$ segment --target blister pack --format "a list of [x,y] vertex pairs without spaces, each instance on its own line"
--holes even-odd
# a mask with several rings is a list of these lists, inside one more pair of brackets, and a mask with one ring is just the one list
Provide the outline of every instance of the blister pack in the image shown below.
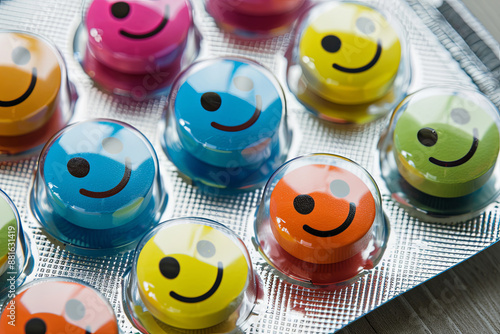
[[13,0],[0,2],[0,272],[1,333],[142,333],[332,333],[395,297],[472,256],[498,241],[499,165],[497,161],[500,144],[498,44],[460,2],[444,0],[332,0],[126,0]]

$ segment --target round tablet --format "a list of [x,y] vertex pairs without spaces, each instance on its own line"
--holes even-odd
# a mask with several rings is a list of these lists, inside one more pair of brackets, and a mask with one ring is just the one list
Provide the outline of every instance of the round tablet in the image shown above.
[[[107,300],[93,288],[74,282],[55,279],[47,279],[29,285],[13,299],[6,304],[0,319],[0,332],[15,334],[39,334],[62,333],[87,334],[118,334],[119,332],[115,315]],[[10,323],[14,320],[15,326]]]
[[449,198],[467,195],[482,187],[489,178],[495,165],[499,150],[499,132],[496,120],[493,116],[498,112],[494,106],[478,93],[467,96],[458,92],[450,93],[442,93],[438,91],[432,94],[421,91],[416,93],[410,102],[402,105],[401,114],[395,126],[393,138],[394,142],[393,151],[399,173],[410,185],[426,194],[438,197]]
[[228,167],[255,165],[269,158],[278,145],[280,125],[285,113],[284,109],[285,105],[281,89],[275,78],[263,68],[253,63],[232,59],[216,59],[198,63],[185,73],[174,96],[174,111],[179,138],[185,149],[198,159],[213,166]]
[[305,22],[299,37],[298,54],[299,62],[308,87],[321,97],[331,102],[350,105],[370,102],[380,98],[388,92],[397,74],[402,53],[400,41],[397,32],[380,12],[373,8],[356,3],[341,2],[335,5],[328,4],[324,6],[319,6],[313,10]]
[[124,123],[111,120],[92,120],[74,124],[62,130],[45,148],[40,160],[40,172],[47,193],[48,203],[57,214],[73,224],[89,229],[109,229],[123,225],[133,220],[142,213],[152,200],[153,186],[158,168],[158,164],[155,152],[148,140],[134,128]]
[[291,255],[303,261],[320,264],[335,263],[348,259],[364,250],[371,236],[371,229],[376,217],[376,206],[374,198],[366,184],[357,176],[348,170],[340,167],[321,164],[310,164],[295,169],[285,174],[277,183],[270,196],[270,216],[272,233],[280,246]]
[[2,47],[0,53],[0,108],[0,136],[19,136],[35,131],[47,123],[55,111],[59,102],[62,73],[60,65],[60,58],[52,47],[43,40],[27,33],[7,32],[0,32],[0,43]]
[[192,223],[182,223],[163,227],[148,240],[138,254],[136,266],[137,284],[142,301],[154,317],[171,326],[187,329],[199,329],[213,326],[226,320],[240,305],[249,282],[249,264],[241,248],[236,244],[235,239],[230,237],[223,231],[210,226]]
[[188,0],[161,0],[153,1],[131,0],[124,1],[108,0],[94,0],[89,8],[85,21],[88,37],[88,47],[91,53],[98,61],[115,70],[127,73],[151,73],[166,67],[179,58],[183,53],[189,31],[192,24],[191,6]]

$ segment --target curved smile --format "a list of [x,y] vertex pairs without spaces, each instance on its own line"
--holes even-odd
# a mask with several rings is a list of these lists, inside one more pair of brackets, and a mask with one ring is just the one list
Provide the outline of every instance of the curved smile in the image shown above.
[[378,61],[381,55],[382,49],[381,43],[379,40],[377,43],[377,48],[376,53],[372,59],[369,63],[361,67],[355,68],[347,68],[337,64],[333,64],[333,67],[338,70],[343,72],[350,73],[359,73],[367,70],[374,66]]
[[347,217],[343,223],[338,227],[334,229],[326,231],[318,230],[311,227],[307,225],[304,225],[303,228],[306,232],[312,235],[319,237],[330,237],[335,236],[343,232],[349,227],[353,220],[355,216],[356,210],[356,206],[352,201],[349,205],[349,212]]
[[33,67],[32,72],[32,76],[30,84],[27,90],[19,97],[13,100],[9,101],[1,101],[0,99],[0,107],[12,107],[17,105],[25,101],[32,93],[35,87],[37,80],[37,69]]
[[131,175],[131,165],[130,158],[127,157],[125,160],[125,171],[121,181],[120,181],[118,185],[109,190],[101,192],[97,192],[91,191],[84,189],[80,189],[80,194],[88,197],[95,198],[105,198],[110,197],[118,193],[123,190],[128,183],[130,179]]
[[124,36],[133,39],[143,39],[155,36],[157,34],[164,29],[168,22],[169,18],[169,5],[166,5],[164,16],[161,22],[156,28],[149,32],[144,34],[136,34],[130,33],[124,30],[123,29],[118,32]]
[[463,164],[470,160],[475,153],[478,147],[478,132],[477,128],[473,128],[473,142],[471,147],[467,154],[465,155],[461,158],[457,160],[453,161],[444,161],[436,159],[437,158],[430,157],[429,160],[432,163],[442,167],[455,167]]
[[229,132],[235,132],[244,130],[248,128],[254,124],[257,121],[260,116],[262,109],[262,99],[260,95],[256,95],[256,108],[253,115],[252,116],[249,120],[242,124],[235,126],[227,126],[214,122],[211,123],[211,126],[219,130]]
[[223,264],[219,260],[218,265],[218,270],[216,279],[210,290],[203,294],[199,296],[195,297],[187,297],[180,295],[173,291],[170,292],[170,296],[175,299],[182,302],[189,303],[195,303],[203,301],[207,299],[213,295],[216,292],[220,285],[222,280],[223,274]]

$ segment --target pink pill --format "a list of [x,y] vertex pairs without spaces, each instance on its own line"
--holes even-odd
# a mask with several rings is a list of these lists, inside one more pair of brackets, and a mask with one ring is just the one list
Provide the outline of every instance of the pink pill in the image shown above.
[[305,0],[237,0],[239,1],[231,0],[218,0],[220,6],[225,6],[228,10],[232,10],[249,15],[259,15],[266,16],[270,15],[283,14],[295,10],[303,4]]
[[85,20],[88,36],[88,48],[93,57],[103,64],[115,70],[131,74],[146,73],[167,67],[176,62],[182,56],[192,22],[192,9],[188,0],[129,0],[125,1],[107,0],[94,0],[89,9]]

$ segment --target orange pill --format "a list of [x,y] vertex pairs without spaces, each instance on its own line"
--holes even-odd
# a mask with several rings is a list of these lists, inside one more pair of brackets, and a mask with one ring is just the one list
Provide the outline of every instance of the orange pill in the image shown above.
[[278,243],[282,248],[293,256],[304,261],[320,264],[335,263],[351,258],[365,249],[372,236],[371,230],[376,214],[376,206],[374,198],[366,184],[357,176],[348,170],[330,165],[316,164],[300,167],[286,174],[283,178],[279,180],[271,194],[270,204],[271,230]]
[[40,128],[48,122],[58,105],[61,85],[62,71],[60,65],[60,57],[52,47],[42,39],[26,33],[0,32],[0,45],[2,45],[0,52],[0,97],[0,136],[20,136],[34,131]]
[[57,334],[61,333],[82,334],[118,334],[119,330],[114,312],[107,300],[94,289],[82,284],[56,278],[50,278],[31,285],[17,295],[5,305],[0,318],[0,333],[19,334]]

